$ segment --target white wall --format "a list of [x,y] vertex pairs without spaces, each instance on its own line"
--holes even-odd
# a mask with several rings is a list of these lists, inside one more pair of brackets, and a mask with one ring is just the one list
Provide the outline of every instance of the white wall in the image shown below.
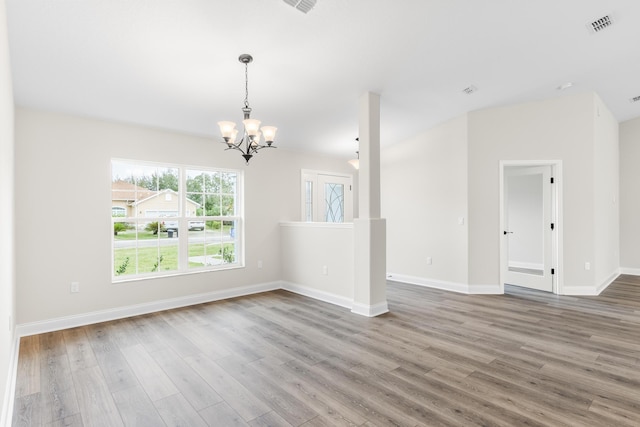
[[619,160],[619,126],[617,121],[597,95],[595,99],[594,112],[595,119],[594,126],[594,203],[593,207],[594,215],[594,261],[593,265],[595,286],[602,288],[606,286],[618,276],[620,264],[619,254],[620,240],[619,181],[620,177]]
[[305,293],[311,296],[351,308],[354,296],[354,232],[352,223],[337,224],[329,223],[322,223],[290,222],[281,224],[281,250],[282,280],[293,286],[295,290]]
[[[345,160],[291,152],[283,148],[261,151],[247,167],[238,152],[223,151],[224,146],[211,139],[116,123],[18,108],[16,113],[16,239],[17,321],[21,324],[234,288],[281,280],[279,221],[300,221],[300,172],[302,168],[352,173]],[[192,165],[242,169],[245,173],[246,268],[111,284],[110,159],[113,157]],[[69,289],[71,281],[80,281],[80,293],[70,294]],[[258,261],[262,261],[264,268],[258,269]]]
[[0,425],[4,425],[8,412],[11,408],[6,407],[11,391],[9,387],[10,379],[11,358],[14,339],[14,329],[12,323],[15,318],[14,305],[15,307],[14,241],[14,108],[7,36],[6,13],[5,0],[0,0],[0,207],[0,225],[2,223],[0,241],[0,410]]
[[[381,195],[382,217],[387,219],[387,272],[419,282],[447,282],[451,284],[468,284],[467,265],[467,129],[466,115],[441,124],[432,129],[406,141],[386,148],[381,153]],[[432,265],[427,265],[427,257],[432,257]]]
[[[594,164],[595,148],[595,109],[596,102],[604,115],[605,108],[592,92],[513,106],[482,110],[469,113],[469,270],[470,284],[490,284],[499,282],[499,252],[501,233],[499,227],[499,160],[561,160],[563,165],[563,179],[556,184],[563,188],[563,229],[558,230],[564,237],[564,292],[572,293],[571,288],[594,287],[596,283],[594,269],[588,271],[584,269],[585,262],[593,263],[596,258],[595,247],[600,239],[596,237],[595,228],[602,226],[602,219],[596,220],[595,206],[597,189],[593,187],[597,174]],[[602,149],[608,152],[614,149],[608,146],[614,138],[611,123],[602,128]],[[619,172],[610,160],[606,160],[608,171],[604,172],[609,177]],[[611,243],[605,242],[610,250]],[[616,219],[611,217],[615,227]]]
[[620,153],[619,157],[620,167],[620,263],[623,271],[640,275],[640,167],[637,167],[640,163],[640,118],[620,123]]

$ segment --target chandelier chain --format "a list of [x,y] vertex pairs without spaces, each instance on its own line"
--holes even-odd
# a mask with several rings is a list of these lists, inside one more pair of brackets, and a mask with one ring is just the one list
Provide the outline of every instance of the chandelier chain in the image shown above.
[[248,95],[248,63],[245,63],[245,98],[244,102],[245,108],[249,108]]

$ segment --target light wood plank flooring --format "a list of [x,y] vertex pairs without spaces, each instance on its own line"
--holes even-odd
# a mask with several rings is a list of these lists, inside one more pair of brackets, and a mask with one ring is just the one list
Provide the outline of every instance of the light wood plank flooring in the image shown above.
[[509,287],[504,296],[471,296],[393,283],[388,285],[389,314],[371,319],[351,314],[348,310],[283,291],[278,291],[22,338],[21,342],[13,425],[18,426],[399,426],[626,426],[640,426],[640,278],[622,276],[599,297],[567,297]]

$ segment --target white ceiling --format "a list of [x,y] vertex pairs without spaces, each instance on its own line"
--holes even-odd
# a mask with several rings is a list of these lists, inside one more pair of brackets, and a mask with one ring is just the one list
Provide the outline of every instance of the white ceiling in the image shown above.
[[[313,150],[352,158],[358,129],[357,100],[366,90],[381,94],[382,145],[395,143],[448,119],[476,109],[548,98],[586,91],[596,91],[620,122],[640,115],[640,102],[630,103],[630,98],[640,95],[640,0],[320,0],[307,15],[278,0],[6,0],[14,94],[17,105],[153,126],[219,139],[217,120],[241,121],[244,95],[244,66],[236,60],[240,53],[251,53],[255,60],[249,67],[249,98],[254,117],[279,128],[276,145],[291,150]],[[585,24],[607,14],[615,19],[614,25],[596,34],[590,34]],[[479,89],[470,96],[462,91],[471,84]],[[562,92],[555,87],[572,81],[572,87]]]

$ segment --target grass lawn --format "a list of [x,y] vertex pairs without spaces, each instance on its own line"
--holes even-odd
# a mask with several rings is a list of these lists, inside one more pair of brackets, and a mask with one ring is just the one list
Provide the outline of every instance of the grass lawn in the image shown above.
[[[178,268],[178,245],[171,246],[163,246],[144,248],[118,248],[114,249],[114,273],[117,275],[128,275],[146,273],[157,271],[176,271]],[[222,259],[221,251],[222,243],[208,244],[189,244],[189,257],[198,256],[212,255],[217,258]],[[231,243],[225,243],[226,250],[233,250],[235,244]],[[202,267],[204,264],[189,262],[189,267]],[[117,274],[119,269],[125,270],[121,274]],[[157,262],[162,257],[160,263]],[[152,237],[157,238],[157,235]]]

